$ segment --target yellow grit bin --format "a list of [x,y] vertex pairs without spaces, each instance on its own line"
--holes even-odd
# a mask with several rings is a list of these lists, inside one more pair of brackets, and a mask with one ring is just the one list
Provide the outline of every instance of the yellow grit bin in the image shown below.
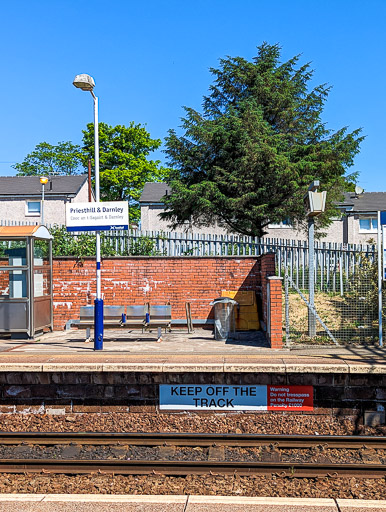
[[259,330],[260,326],[257,305],[256,295],[254,291],[227,291],[223,290],[220,295],[223,297],[228,297],[235,300],[240,306],[236,307],[235,306],[236,329],[240,331],[253,330]]

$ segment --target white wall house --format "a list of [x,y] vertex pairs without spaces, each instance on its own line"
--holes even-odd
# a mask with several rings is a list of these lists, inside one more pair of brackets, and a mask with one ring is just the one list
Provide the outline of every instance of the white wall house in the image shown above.
[[[343,215],[332,222],[321,241],[339,243],[365,243],[372,238],[376,240],[377,226],[377,212],[386,210],[386,192],[370,192],[357,195],[353,193],[346,193],[344,200],[338,206]],[[148,231],[170,231],[167,221],[160,219],[159,214],[164,211],[163,197],[172,191],[166,183],[146,183],[140,199],[141,215],[141,230]],[[307,239],[307,233],[302,230],[297,230],[289,224],[282,223],[279,225],[269,224],[265,238],[272,238],[287,239],[303,241]],[[201,233],[224,235],[229,233],[226,227],[217,224],[209,227],[196,227],[190,223],[179,227],[174,231],[180,232]]]
[[[160,231],[167,232],[171,231],[167,221],[160,218],[159,214],[164,211],[164,204],[162,200],[163,196],[168,195],[172,189],[165,183],[159,183],[153,182],[151,183],[146,183],[140,199],[141,221],[141,231]],[[214,225],[199,227],[187,223],[186,226],[180,226],[172,231],[181,233],[184,232],[204,234],[227,234],[228,232],[226,228],[216,223]]]
[[[0,177],[0,220],[4,223],[12,222],[23,223],[33,223],[40,224],[42,219],[42,187],[39,177],[33,176],[18,176],[14,177]],[[44,224],[65,224],[65,204],[69,202],[88,202],[89,194],[88,178],[87,175],[78,175],[76,176],[50,176],[44,190]],[[94,201],[94,195],[92,194],[92,201]]]

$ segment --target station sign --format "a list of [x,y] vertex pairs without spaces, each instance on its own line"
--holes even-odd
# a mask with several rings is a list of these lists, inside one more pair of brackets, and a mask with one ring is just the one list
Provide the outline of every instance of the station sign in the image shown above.
[[382,277],[383,281],[386,281],[386,231],[384,226],[382,226],[382,245],[383,249],[382,268]]
[[98,202],[76,203],[66,203],[66,227],[67,231],[91,231],[114,230],[126,230],[129,228],[128,205],[127,201],[119,202]]
[[195,385],[159,385],[159,406],[161,410],[205,410],[238,411],[313,411],[313,386],[304,386],[240,385]]
[[385,227],[386,223],[386,212],[382,211],[381,213],[380,211],[380,224],[381,226],[377,229],[382,228],[382,246],[383,250],[382,255],[383,253],[382,264],[382,280],[386,282],[386,231]]

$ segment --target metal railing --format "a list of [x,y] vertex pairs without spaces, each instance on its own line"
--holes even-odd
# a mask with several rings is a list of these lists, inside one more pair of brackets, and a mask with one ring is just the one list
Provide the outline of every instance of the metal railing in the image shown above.
[[[287,239],[249,237],[241,235],[225,235],[131,230],[127,231],[104,231],[104,241],[114,252],[118,256],[132,254],[130,248],[136,247],[140,250],[135,254],[140,255],[141,241],[145,240],[151,244],[152,254],[161,256],[180,257],[193,256],[197,257],[214,256],[257,256],[271,252],[275,252],[277,273],[284,276],[284,268],[287,268],[290,279],[294,281],[299,288],[305,289],[308,278],[308,261],[309,255],[307,242]],[[376,245],[349,244],[325,242],[316,242],[314,265],[315,289],[344,293],[345,283],[356,270],[360,264],[362,257],[373,262],[376,255]],[[37,224],[33,222],[0,221],[0,225]],[[76,237],[79,233],[74,232],[72,236]],[[54,226],[46,225],[49,229]]]

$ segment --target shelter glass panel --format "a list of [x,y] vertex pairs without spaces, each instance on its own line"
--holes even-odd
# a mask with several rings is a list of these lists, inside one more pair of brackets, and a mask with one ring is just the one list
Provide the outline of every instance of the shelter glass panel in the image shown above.
[[46,268],[34,269],[34,297],[49,296],[51,295],[51,289],[50,280],[51,274],[50,267],[47,266]]
[[0,240],[0,266],[23,266],[27,265],[27,244],[26,240]]
[[27,298],[28,295],[27,290],[27,270],[0,270],[0,296],[6,299],[23,298]]
[[34,266],[45,266],[49,265],[49,240],[38,239],[34,241]]

